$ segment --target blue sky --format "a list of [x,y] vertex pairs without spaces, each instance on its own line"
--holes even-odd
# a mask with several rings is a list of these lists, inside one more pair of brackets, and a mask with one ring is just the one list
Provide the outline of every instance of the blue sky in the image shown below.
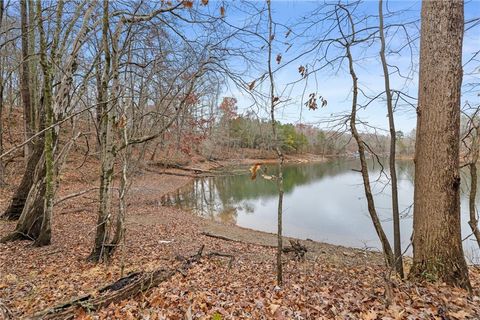
[[[306,55],[292,63],[287,63],[275,76],[278,94],[289,100],[275,114],[280,121],[295,123],[301,122],[314,124],[324,128],[328,126],[326,121],[334,119],[336,115],[348,112],[351,107],[351,79],[346,68],[346,61],[321,70],[309,78],[308,83],[302,82],[292,87],[286,84],[299,79],[298,66],[315,63],[318,53]],[[302,52],[311,48],[314,41],[327,32],[330,23],[314,23],[306,21],[320,21],[324,16],[325,10],[316,12],[324,2],[314,1],[272,0],[273,20],[278,23],[276,35],[277,42],[274,52],[283,54],[280,66]],[[376,96],[384,91],[383,74],[378,54],[379,50],[379,41],[375,41],[373,45],[360,47],[353,51],[355,65],[361,88],[369,96]],[[387,58],[389,63],[396,66],[402,75],[409,75],[400,77],[395,71],[391,76],[392,89],[401,90],[412,97],[417,97],[417,82],[418,54],[419,44],[418,39],[412,42],[412,50],[405,49],[398,54],[390,54]],[[385,25],[413,22],[420,18],[420,1],[384,1]],[[384,129],[388,126],[384,101],[378,99],[360,111],[361,120],[366,122],[365,131],[370,126]],[[416,120],[414,108],[406,103],[398,103],[396,115],[396,128],[407,133],[415,128]],[[464,43],[464,61],[468,60],[475,51],[480,50],[480,25],[465,32]],[[403,47],[407,39],[401,28],[391,28],[387,32],[387,52]],[[327,107],[311,111],[302,106],[302,97],[314,91],[328,100]],[[355,11],[358,17],[365,15],[372,15],[367,24],[372,27],[378,25],[378,19],[372,16],[378,14],[378,1],[365,1]],[[240,112],[252,107],[253,101],[241,90],[232,85],[224,95],[234,95],[238,100]],[[245,82],[259,77],[266,68],[266,50],[256,56],[258,67],[248,71]],[[473,61],[464,67],[464,83],[471,82],[479,79],[479,62]],[[480,1],[466,1],[465,6],[465,17],[466,21],[480,16]],[[237,24],[246,17],[246,13],[239,13],[227,7],[227,20]],[[478,104],[479,98],[476,94],[464,94],[463,100]],[[409,34],[414,37],[418,36],[417,25],[412,23],[407,26]],[[259,116],[266,116],[266,107],[255,105]],[[341,53],[340,49],[329,49],[328,55],[333,58]],[[293,36],[285,37],[286,27],[291,28]],[[268,87],[266,82],[262,88],[261,84],[257,89],[264,92]],[[258,7],[264,6],[264,2],[252,2]],[[282,42],[291,42],[291,48]],[[367,99],[360,99],[361,104],[366,103]],[[299,32],[303,35],[295,37]],[[410,103],[416,103],[411,98]],[[242,67],[240,62],[237,67]]]

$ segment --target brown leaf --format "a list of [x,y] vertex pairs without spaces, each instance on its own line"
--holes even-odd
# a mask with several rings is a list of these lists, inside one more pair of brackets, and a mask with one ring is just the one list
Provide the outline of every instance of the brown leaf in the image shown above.
[[300,66],[298,69],[299,72],[302,77],[305,77],[306,75],[306,68],[304,66]]
[[318,108],[316,95],[315,93],[311,93],[310,95],[309,93],[309,97],[306,103],[304,104],[311,110],[316,110]]
[[275,314],[275,313],[280,306],[281,305],[275,304],[270,304],[269,307],[269,309],[272,315]]
[[277,64],[280,64],[281,62],[282,56],[283,55],[279,54],[276,56],[276,60]]
[[208,5],[209,0],[202,0],[201,2],[203,3],[201,4],[205,6]]
[[456,312],[450,312],[447,314],[455,319],[461,320],[466,319],[471,315],[471,314],[463,310],[460,310]]
[[190,1],[187,0],[183,1],[183,4],[185,8],[192,8],[193,6],[193,1]]
[[220,13],[223,18],[225,15],[225,9],[222,5],[222,7],[220,7]]
[[377,319],[378,315],[374,310],[369,310],[368,312],[362,313],[361,314],[361,319],[364,320],[373,320]]

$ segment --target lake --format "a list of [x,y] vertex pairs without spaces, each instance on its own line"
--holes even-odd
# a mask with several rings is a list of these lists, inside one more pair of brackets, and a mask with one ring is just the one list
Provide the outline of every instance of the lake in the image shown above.
[[[369,216],[360,173],[356,171],[360,167],[358,159],[337,159],[324,162],[301,164],[286,164],[284,170],[284,185],[285,191],[283,221],[284,235],[304,239],[308,238],[313,240],[352,247],[376,249],[381,248]],[[234,171],[235,175],[224,175],[213,177],[196,179],[192,184],[174,194],[164,197],[161,202],[189,209],[203,217],[262,231],[275,233],[277,222],[277,187],[274,181],[264,179],[260,176],[255,180],[251,180],[248,167],[238,168],[227,171]],[[402,251],[409,246],[412,230],[412,215],[414,166],[412,161],[397,161],[397,169],[400,211],[402,216],[401,223]],[[387,235],[393,242],[393,229],[391,215],[391,189],[388,178],[382,171],[379,164],[369,161],[370,173],[376,207]],[[466,171],[462,173],[462,233],[464,239],[472,233],[468,224],[468,205],[469,177]],[[477,263],[480,259],[479,250],[473,236],[463,241],[467,260]],[[264,166],[267,175],[276,174],[276,166]],[[388,174],[387,161],[384,161],[386,174]],[[410,247],[406,253],[412,253]]]

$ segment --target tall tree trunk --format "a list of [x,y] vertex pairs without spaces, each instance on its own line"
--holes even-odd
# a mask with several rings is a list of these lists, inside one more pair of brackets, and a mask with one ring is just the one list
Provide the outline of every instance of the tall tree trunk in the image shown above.
[[53,83],[53,64],[58,63],[57,58],[57,51],[61,28],[61,19],[63,11],[64,1],[59,0],[57,4],[54,35],[50,52],[50,59],[47,58],[47,48],[46,37],[43,24],[41,1],[37,2],[38,24],[40,43],[40,63],[42,68],[44,80],[43,91],[44,125],[46,129],[44,141],[44,157],[45,169],[44,186],[45,190],[44,195],[44,211],[42,217],[41,229],[39,234],[34,243],[35,246],[40,246],[49,245],[51,241],[51,223],[53,212],[53,203],[55,191],[55,181],[54,154],[57,138],[53,127],[52,126],[55,120],[54,112]]
[[274,36],[273,29],[273,23],[271,7],[271,0],[267,0],[268,12],[268,27],[269,31],[268,48],[268,72],[270,83],[270,94],[269,98],[270,102],[270,110],[271,122],[276,153],[278,158],[278,171],[277,180],[278,196],[277,219],[277,252],[276,256],[277,260],[276,264],[277,270],[277,284],[282,286],[283,282],[282,254],[283,248],[283,241],[282,232],[283,228],[282,224],[283,208],[284,185],[283,184],[283,172],[284,156],[280,147],[275,116],[275,109],[278,99],[275,95],[275,84],[272,66],[272,52]]
[[463,254],[461,238],[460,215],[459,139],[460,117],[460,100],[462,77],[462,48],[464,17],[463,1],[423,1],[422,6],[419,87],[419,99],[417,113],[417,132],[415,166],[413,257],[412,276],[436,280],[471,290],[466,262]]
[[[33,116],[32,117],[33,111],[31,104],[30,82],[29,43],[29,26],[27,4],[27,0],[20,0],[21,28],[21,46],[22,56],[20,78],[20,89],[24,115],[25,141],[34,135]],[[29,158],[33,148],[33,143],[27,143],[25,146],[25,161],[28,165],[28,158]]]
[[[107,101],[110,72],[110,62],[111,58],[110,53],[108,37],[109,33],[109,9],[108,0],[104,0],[103,7],[102,49],[104,53],[104,63],[101,78],[101,85],[97,87],[100,91],[97,96],[104,99],[98,102],[101,107],[101,116],[99,130],[99,135],[101,168],[100,179],[99,197],[100,205],[99,205],[96,231],[93,249],[89,257],[89,261],[99,262],[109,257],[109,246],[108,242],[110,238],[109,233],[111,216],[110,207],[110,188],[112,180],[114,167],[114,161],[112,135],[112,118],[110,114],[109,105]],[[98,73],[101,70],[97,69]]]
[[28,34],[29,40],[28,41],[29,49],[28,53],[29,57],[29,74],[30,78],[29,81],[30,99],[31,117],[31,122],[32,130],[36,133],[36,129],[40,126],[39,119],[39,99],[38,94],[39,81],[37,76],[37,72],[38,60],[36,56],[36,52],[35,45],[36,41],[35,32],[36,28],[35,17],[35,6],[33,0],[28,0],[28,4],[29,36]]
[[394,118],[392,95],[390,87],[390,80],[388,66],[385,51],[385,41],[383,15],[383,1],[379,0],[379,21],[380,25],[379,29],[380,33],[381,45],[380,55],[383,69],[388,114],[390,137],[390,145],[389,164],[391,181],[392,199],[392,211],[394,235],[394,245],[395,267],[396,271],[402,279],[404,276],[401,246],[400,223],[400,217],[398,199],[398,189],[396,167],[395,163],[396,153],[396,134]]
[[[112,85],[111,95],[113,104],[121,108],[122,115],[116,126],[122,137],[122,145],[126,146],[123,150],[122,161],[122,172],[119,193],[119,210],[117,215],[114,234],[107,251],[106,251],[109,259],[125,237],[125,223],[126,209],[125,198],[127,190],[127,174],[129,153],[128,140],[127,124],[126,103],[121,100],[122,95],[120,87],[119,61],[120,57],[119,48],[120,32],[121,34],[123,23],[118,21],[115,32],[112,38],[112,53],[111,57]],[[113,161],[115,156],[112,152],[112,159]],[[130,55],[128,60],[130,61]]]

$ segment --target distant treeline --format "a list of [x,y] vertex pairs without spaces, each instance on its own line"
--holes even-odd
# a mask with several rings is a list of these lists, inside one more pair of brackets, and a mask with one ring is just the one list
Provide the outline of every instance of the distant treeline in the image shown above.
[[[309,124],[284,124],[277,122],[279,143],[284,153],[289,154],[309,153],[328,156],[346,156],[355,155],[357,148],[349,132],[325,130]],[[246,115],[237,115],[228,118],[223,117],[216,124],[210,138],[223,146],[231,148],[245,148],[263,150],[270,150],[275,146],[270,122],[266,119],[260,119]],[[376,133],[363,133],[364,140],[370,149],[381,156],[388,154],[390,140],[388,134]],[[409,156],[414,154],[415,130],[406,135],[401,131],[397,131],[397,154],[401,156]]]

